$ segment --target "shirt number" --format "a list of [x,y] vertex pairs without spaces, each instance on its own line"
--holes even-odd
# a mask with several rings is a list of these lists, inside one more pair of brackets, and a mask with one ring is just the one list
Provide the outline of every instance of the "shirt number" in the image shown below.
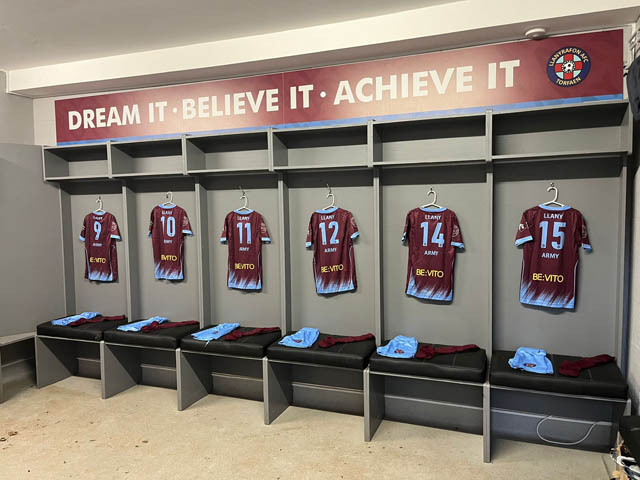
[[[438,222],[435,227],[432,238],[431,237],[431,242],[438,245],[439,247],[443,247],[444,243],[444,236],[442,232],[441,234],[442,223]],[[428,246],[429,242],[429,222],[422,222],[421,226],[423,230],[423,246]]]
[[167,236],[170,237],[174,237],[175,235],[175,218],[172,216],[168,216],[165,222],[165,216],[162,216],[161,219],[163,230],[165,230]]
[[95,221],[93,227],[95,234],[95,240],[97,241],[99,238],[101,231],[102,226],[100,222],[99,221]]
[[[338,231],[339,226],[337,221],[332,221],[327,225],[332,231],[330,240],[330,244],[338,244],[339,240],[337,239]],[[322,244],[325,245],[327,244],[327,230],[326,232],[327,227],[325,222],[320,222],[319,226],[322,236]]]
[[[242,221],[237,223],[237,227],[239,234],[239,243],[243,243],[243,225]],[[251,245],[251,224],[249,223],[245,223],[244,226],[246,228],[247,232],[247,239],[246,243]]]
[[[560,240],[555,242],[555,240],[551,242],[552,247],[557,250],[562,250],[564,245],[565,237],[565,232],[560,229],[566,228],[566,222],[553,222],[553,233],[552,237]],[[544,250],[547,246],[548,230],[548,221],[542,221],[539,225],[542,231],[540,243],[540,247]]]

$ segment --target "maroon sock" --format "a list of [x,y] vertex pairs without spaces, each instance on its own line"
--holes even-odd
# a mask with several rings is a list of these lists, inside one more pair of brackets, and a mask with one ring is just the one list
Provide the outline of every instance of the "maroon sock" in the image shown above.
[[115,321],[127,319],[125,315],[119,315],[117,316],[99,316],[89,319],[85,318],[81,318],[67,325],[73,327],[88,323],[99,323],[105,321]]
[[223,337],[223,341],[224,340],[234,341],[246,336],[250,336],[280,331],[280,327],[264,327],[260,328],[256,328],[248,331],[241,331],[238,329],[236,329],[231,332]]
[[608,363],[614,361],[616,357],[612,357],[606,354],[603,354],[592,357],[588,357],[575,361],[570,361],[566,360],[561,363],[558,369],[559,373],[566,376],[577,377],[583,369],[591,368],[597,365]]
[[327,348],[332,346],[336,344],[345,343],[351,343],[363,341],[371,339],[375,339],[374,335],[370,333],[358,336],[346,336],[348,337],[335,338],[331,336],[326,337],[318,343],[318,346],[322,348]]
[[480,348],[474,344],[466,344],[468,345],[454,346],[433,347],[433,345],[425,345],[420,348],[417,352],[414,357],[421,359],[430,359],[437,355],[444,354],[448,354],[476,350]]
[[160,323],[155,321],[141,328],[141,332],[148,332],[157,330],[162,329],[174,328],[184,326],[200,324],[198,321],[193,321],[171,322],[166,322]]

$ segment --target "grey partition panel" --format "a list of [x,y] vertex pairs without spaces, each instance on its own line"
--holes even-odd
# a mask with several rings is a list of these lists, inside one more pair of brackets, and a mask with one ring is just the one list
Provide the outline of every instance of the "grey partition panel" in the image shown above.
[[102,177],[107,178],[109,174],[108,167],[107,144],[97,144],[95,145],[75,145],[64,147],[44,148],[42,153],[43,159],[44,175],[46,179],[63,178],[81,178]]
[[[351,335],[375,331],[374,288],[374,201],[372,172],[368,170],[343,173],[330,172],[298,174],[289,174],[286,179],[289,200],[291,287],[291,306],[292,328],[296,330],[306,326],[319,328],[323,332],[336,334]],[[328,205],[326,183],[331,185],[335,198],[336,205],[352,212],[361,234],[353,243],[358,285],[354,292],[346,292],[330,295],[320,295],[316,293],[312,263],[313,251],[304,247],[310,217],[313,212]]]
[[[280,244],[282,240],[280,236],[277,175],[272,174],[267,176],[251,175],[212,177],[203,182],[207,190],[207,216],[209,244],[209,264],[204,267],[208,269],[211,292],[211,323],[236,322],[248,326],[280,326],[281,322],[280,297],[281,293],[280,266]],[[227,214],[241,206],[239,184],[245,190],[248,198],[248,207],[255,210],[262,215],[273,242],[262,245],[263,288],[257,291],[233,289],[227,286],[228,245],[219,241]]]
[[[617,355],[617,337],[619,330],[619,259],[622,254],[620,238],[624,230],[624,221],[619,214],[624,195],[623,185],[619,176],[621,172],[621,161],[619,157],[594,159],[582,158],[560,162],[518,163],[495,166],[494,267],[494,349],[514,349],[520,346],[541,347],[551,352],[583,356],[605,353]],[[573,310],[526,306],[518,302],[522,259],[522,249],[514,246],[514,238],[524,210],[551,199],[546,189],[553,180],[559,191],[559,201],[578,209],[585,217],[593,250],[590,254],[580,253],[580,261],[577,268],[576,306]]]
[[[457,344],[474,343],[484,348],[488,346],[490,333],[488,328],[490,315],[488,273],[490,266],[490,224],[491,212],[489,198],[490,191],[484,164],[454,167],[430,167],[384,170],[382,174],[382,197],[383,235],[382,245],[384,336],[390,338],[396,335],[409,335],[428,342]],[[419,299],[405,294],[408,260],[408,245],[401,242],[406,215],[412,209],[433,200],[425,195],[431,185],[438,194],[437,203],[454,211],[458,219],[465,247],[464,251],[457,248],[454,269],[453,302],[439,302]]]
[[3,228],[2,244],[3,254],[0,258],[0,270],[3,274],[0,284],[0,303],[2,310],[0,321],[0,336],[11,335],[35,330],[37,324],[65,313],[63,274],[64,270],[61,254],[61,220],[58,190],[53,185],[43,184],[42,177],[41,147],[11,144],[0,144],[0,200],[3,206],[0,217]]
[[[197,251],[198,243],[193,237],[184,236],[184,280],[180,281],[159,280],[155,278],[152,242],[148,235],[150,214],[153,208],[166,200],[165,195],[166,191],[173,191],[173,202],[185,210],[193,228],[197,224],[195,203],[195,185],[192,178],[178,178],[170,180],[136,181],[129,184],[133,192],[129,201],[133,203],[136,220],[133,230],[136,250],[131,253],[130,268],[136,273],[132,275],[132,282],[137,277],[137,284],[132,284],[131,295],[135,297],[132,301],[133,310],[132,319],[145,318],[155,315],[166,316],[175,321],[192,320],[199,320]],[[200,235],[207,232],[194,231],[194,235]]]
[[250,169],[269,170],[269,158],[267,132],[260,132],[242,133],[223,135],[188,137],[186,141],[187,147],[187,171],[208,170],[246,170]]
[[[75,300],[71,313],[87,311],[97,311],[106,314],[122,314],[127,312],[126,297],[126,261],[125,248],[121,241],[116,242],[118,261],[118,279],[113,282],[102,282],[90,281],[84,278],[86,258],[85,245],[79,238],[85,216],[97,208],[96,200],[99,194],[103,202],[103,208],[115,216],[122,237],[126,235],[121,188],[117,183],[84,183],[64,185],[64,189],[69,193],[67,218],[69,223],[64,225],[64,229],[70,229],[70,235],[65,235],[65,247],[71,247],[72,253],[70,258],[65,258],[65,262],[71,261],[73,274],[72,284]],[[87,232],[87,241],[91,240],[92,232]]]

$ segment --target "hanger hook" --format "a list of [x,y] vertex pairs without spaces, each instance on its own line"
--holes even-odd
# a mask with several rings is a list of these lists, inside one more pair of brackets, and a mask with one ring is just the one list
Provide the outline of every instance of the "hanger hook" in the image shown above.
[[550,186],[547,188],[547,192],[554,191],[554,197],[552,201],[550,202],[554,203],[557,203],[558,195],[559,193],[557,187],[556,187],[554,182],[550,182]]
[[167,200],[168,198],[169,203],[173,203],[173,195],[172,191],[168,191],[165,196],[166,198]]
[[102,210],[103,208],[103,202],[100,195],[99,195],[97,199],[96,200],[96,204],[97,202],[99,206],[98,210]]
[[246,196],[246,192],[245,191],[241,185],[238,186],[238,187],[242,194],[242,197],[241,198]]

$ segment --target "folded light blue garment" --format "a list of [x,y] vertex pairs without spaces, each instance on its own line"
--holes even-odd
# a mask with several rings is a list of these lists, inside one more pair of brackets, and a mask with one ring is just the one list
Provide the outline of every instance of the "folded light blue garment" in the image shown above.
[[223,323],[208,329],[192,334],[193,337],[198,340],[207,341],[216,340],[220,338],[234,330],[241,325],[238,323]]
[[134,332],[139,332],[143,327],[148,325],[154,322],[163,323],[168,321],[168,317],[153,316],[146,320],[142,320],[137,322],[127,324],[117,327],[117,330],[123,331]]
[[418,346],[418,341],[413,337],[409,337],[398,335],[391,340],[386,345],[377,347],[377,353],[384,356],[394,358],[412,358],[416,353]]
[[83,312],[83,313],[66,317],[64,318],[53,320],[51,323],[58,326],[66,326],[82,318],[91,319],[103,315],[98,312]]
[[305,327],[295,333],[284,337],[278,343],[285,346],[297,348],[308,348],[312,346],[316,341],[319,335],[319,330],[315,328]]
[[513,358],[509,359],[508,364],[514,369],[519,369],[534,373],[543,374],[553,374],[553,367],[550,361],[547,357],[546,351],[541,349],[525,347],[520,347],[517,350]]

